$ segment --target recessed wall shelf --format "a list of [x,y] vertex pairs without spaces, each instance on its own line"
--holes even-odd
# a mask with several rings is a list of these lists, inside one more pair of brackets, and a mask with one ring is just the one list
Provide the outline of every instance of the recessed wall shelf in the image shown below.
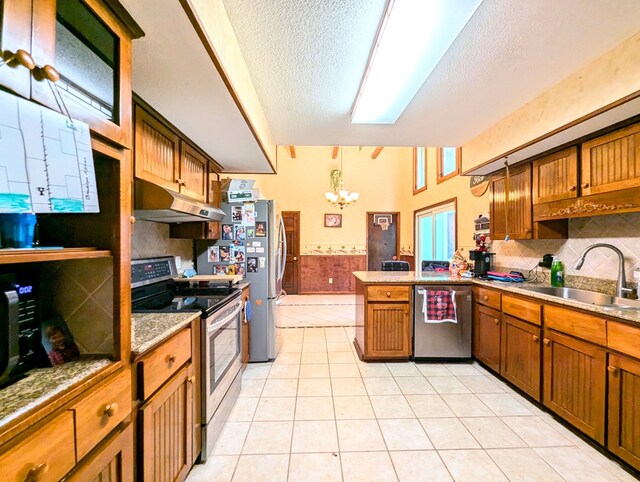
[[34,262],[59,261],[76,259],[99,258],[108,257],[112,256],[111,250],[101,250],[90,248],[73,248],[51,249],[42,248],[34,249],[0,249],[0,264],[29,263]]

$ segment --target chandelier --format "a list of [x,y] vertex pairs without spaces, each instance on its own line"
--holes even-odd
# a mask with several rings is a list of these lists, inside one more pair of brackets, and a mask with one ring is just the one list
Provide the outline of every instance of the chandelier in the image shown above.
[[340,156],[340,169],[335,169],[330,172],[330,186],[333,191],[326,192],[325,195],[326,200],[333,206],[342,209],[358,201],[360,194],[357,192],[350,192],[344,187],[343,174],[343,162],[342,149],[341,147]]

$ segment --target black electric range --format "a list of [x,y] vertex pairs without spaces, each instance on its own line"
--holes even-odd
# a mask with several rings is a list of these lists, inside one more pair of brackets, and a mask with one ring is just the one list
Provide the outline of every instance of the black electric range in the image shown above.
[[152,312],[179,312],[194,311],[201,312],[204,318],[209,316],[237,298],[241,296],[241,289],[227,285],[220,285],[192,286],[187,283],[172,281],[177,275],[174,257],[164,257],[132,261],[132,311],[137,313]]

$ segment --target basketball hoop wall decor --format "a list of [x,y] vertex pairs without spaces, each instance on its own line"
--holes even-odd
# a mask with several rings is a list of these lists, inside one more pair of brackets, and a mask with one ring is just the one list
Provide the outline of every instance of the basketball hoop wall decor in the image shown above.
[[388,214],[374,214],[373,216],[374,226],[379,226],[381,227],[383,231],[385,231],[389,229],[390,224],[392,224],[392,215]]

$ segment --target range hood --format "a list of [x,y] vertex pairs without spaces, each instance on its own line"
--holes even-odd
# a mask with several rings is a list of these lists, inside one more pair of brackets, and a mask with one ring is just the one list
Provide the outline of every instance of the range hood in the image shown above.
[[200,202],[147,181],[136,179],[134,189],[134,214],[138,219],[163,223],[180,223],[214,221],[221,221],[225,215],[223,211],[213,206]]

